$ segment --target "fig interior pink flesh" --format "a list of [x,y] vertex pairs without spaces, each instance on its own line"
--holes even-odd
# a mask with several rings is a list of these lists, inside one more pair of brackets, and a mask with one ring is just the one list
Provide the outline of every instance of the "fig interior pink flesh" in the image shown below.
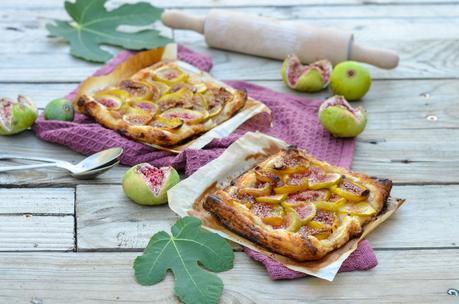
[[306,72],[311,69],[317,69],[322,76],[324,83],[327,84],[330,77],[330,70],[327,65],[329,65],[324,61],[320,61],[316,63],[313,63],[309,65],[303,66],[297,57],[292,57],[289,60],[289,65],[287,69],[287,74],[289,83],[294,86],[298,80],[300,76]]
[[335,96],[331,98],[330,98],[324,102],[322,106],[319,108],[324,109],[334,106],[338,106],[343,108],[350,112],[356,119],[356,120],[360,122],[361,121],[363,117],[361,108],[354,108],[341,96]]
[[1,100],[0,101],[0,123],[8,130],[12,129],[11,128],[12,112],[13,102],[9,100],[3,99]]
[[292,195],[287,199],[287,202],[304,201],[313,201],[320,200],[325,198],[325,193],[320,191],[314,190],[310,190],[302,192],[294,195]]
[[307,204],[303,204],[305,205],[301,205],[295,208],[296,213],[297,212],[301,219],[305,219],[306,218],[312,213],[312,208]]
[[164,182],[168,168],[164,167],[160,168],[157,168],[151,165],[145,165],[140,167],[139,167],[138,171],[142,174],[147,184],[154,194],[158,194]]
[[118,104],[118,102],[113,99],[105,98],[101,98],[97,101],[100,103],[105,106],[110,108],[113,107],[117,106]]

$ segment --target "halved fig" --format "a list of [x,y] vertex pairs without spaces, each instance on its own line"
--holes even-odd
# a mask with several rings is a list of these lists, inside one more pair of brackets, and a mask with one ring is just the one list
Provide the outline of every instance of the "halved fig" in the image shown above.
[[131,108],[133,109],[152,114],[154,116],[158,114],[159,112],[159,106],[154,103],[146,101],[134,101],[133,103],[132,101]]
[[366,187],[357,183],[353,182],[345,177],[338,185],[334,185],[329,188],[334,193],[346,199],[351,202],[357,202],[365,200],[368,196],[370,192]]
[[309,164],[306,163],[302,161],[301,162],[295,159],[285,159],[281,157],[276,157],[278,158],[273,158],[267,165],[267,167],[271,169],[275,174],[279,175],[299,173],[303,173],[308,172],[308,170]]
[[367,202],[361,202],[357,203],[349,203],[342,206],[339,210],[340,213],[344,213],[352,215],[363,216],[371,216],[376,214],[376,210]]
[[202,81],[199,77],[191,75],[190,74],[187,81],[193,86],[195,90],[194,91],[198,93],[204,93],[208,88],[206,84],[207,83],[202,82]]
[[284,212],[283,207],[270,204],[258,203],[254,203],[250,209],[252,213],[253,214],[261,218],[264,223],[267,224],[274,226],[278,226],[282,224],[283,220]]
[[245,194],[250,195],[255,197],[262,196],[268,196],[271,192],[272,189],[270,184],[268,183],[266,183],[258,186],[240,188],[239,191],[240,194]]
[[260,167],[256,167],[254,171],[257,180],[263,182],[270,183],[274,185],[276,185],[281,182],[281,181],[280,177],[271,172],[268,172],[261,169]]
[[339,211],[342,206],[346,203],[346,200],[338,200],[340,201],[333,202],[323,201],[319,201],[313,202],[317,209],[331,211],[335,212]]
[[302,225],[307,224],[311,219],[315,217],[316,213],[316,206],[312,203],[300,203],[290,207],[289,210],[291,210],[295,212],[298,216],[300,220]]
[[287,195],[285,194],[275,194],[277,195],[262,196],[256,197],[255,200],[260,203],[277,204],[279,204],[284,201],[287,197]]
[[286,201],[288,203],[292,203],[294,204],[298,202],[306,202],[323,201],[327,201],[330,197],[330,191],[326,189],[323,189],[319,190],[309,190],[301,192],[297,194],[290,195]]
[[275,188],[274,187],[274,192],[279,194],[284,193],[288,194],[300,192],[304,191],[308,189],[308,179],[305,174],[297,173],[298,174],[293,174],[289,175],[284,178],[284,184]]
[[338,225],[339,219],[334,212],[321,210],[317,210],[315,217],[310,220],[307,224],[300,229],[299,234],[306,236],[311,235],[319,239],[324,239],[328,238]]
[[284,216],[281,229],[282,228],[291,232],[296,232],[301,228],[302,224],[302,222],[299,216],[296,212],[292,211],[287,211],[287,214]]
[[157,102],[158,105],[161,111],[165,111],[172,108],[180,107],[184,108],[189,109],[193,108],[193,96],[194,98],[193,92],[186,88],[182,88],[176,92],[172,93],[166,95],[161,97]]
[[145,112],[144,112],[140,114],[138,114],[132,113],[123,115],[122,119],[130,124],[135,125],[146,125],[150,123],[153,119],[153,115],[149,113]]
[[[206,112],[207,114],[208,106],[206,101],[201,94],[194,94],[193,98],[192,99],[193,108],[191,109],[204,112]],[[209,115],[210,117],[210,112]]]
[[305,237],[308,236],[313,236],[318,239],[321,240],[327,239],[331,234],[331,230],[327,227],[321,228],[314,228],[310,225],[314,222],[310,221],[308,224],[301,227],[298,232],[301,235]]
[[367,121],[367,117],[365,109],[362,107],[354,108],[345,100],[343,96],[333,96],[322,103],[319,109],[319,119],[323,127],[335,137],[354,137],[360,134],[365,128]]
[[241,195],[262,196],[267,196],[271,194],[272,186],[268,183],[261,183],[257,181],[255,173],[252,172],[243,176],[237,180],[236,185],[238,189],[238,193]]
[[11,135],[19,133],[27,129],[32,126],[36,119],[38,115],[37,108],[29,98],[25,96],[19,95],[16,101],[8,98],[4,98],[0,99],[0,135]]
[[170,88],[171,92],[176,92],[183,88],[185,88],[189,90],[194,93],[196,93],[196,88],[191,84],[183,82],[179,82],[181,83],[173,84]]
[[99,103],[104,106],[108,109],[119,109],[123,104],[129,96],[129,93],[123,90],[117,89],[107,89],[95,93],[94,96],[95,100]]
[[328,86],[332,69],[332,64],[327,60],[322,60],[306,65],[302,65],[299,59],[296,55],[289,55],[284,61],[281,72],[284,82],[291,88],[299,91],[310,92],[316,92],[322,90]]
[[185,123],[194,124],[199,123],[207,119],[208,117],[208,113],[193,110],[181,108],[172,108],[165,111],[160,114],[160,117],[169,119],[178,118],[185,122]]
[[222,87],[218,88],[216,88],[208,89],[203,95],[207,102],[208,106],[208,110],[211,117],[214,117],[221,113],[226,103],[230,101],[234,98],[233,94],[226,89]]
[[158,81],[166,83],[168,85],[172,85],[177,83],[186,81],[187,77],[188,77],[186,73],[179,68],[178,67],[164,66],[153,71],[153,79],[157,80]]
[[325,173],[327,174],[315,175],[311,175],[308,180],[309,184],[309,188],[313,190],[317,190],[331,187],[331,186],[336,184],[340,181],[342,177],[340,174],[336,173]]
[[124,80],[120,82],[119,87],[129,93],[129,95],[137,100],[156,100],[161,94],[158,88],[147,83],[148,82],[143,82],[131,80]]
[[167,191],[181,180],[176,170],[172,167],[165,167],[157,168],[147,163],[141,163],[129,169],[125,174],[123,178],[123,189],[126,195],[133,201],[142,205],[155,205],[167,203]]
[[166,84],[162,82],[151,80],[146,81],[153,86],[157,88],[158,88],[159,91],[161,96],[169,92],[171,88]]
[[156,119],[150,124],[151,126],[169,130],[171,130],[180,128],[183,125],[184,121],[178,118],[172,118],[156,117]]

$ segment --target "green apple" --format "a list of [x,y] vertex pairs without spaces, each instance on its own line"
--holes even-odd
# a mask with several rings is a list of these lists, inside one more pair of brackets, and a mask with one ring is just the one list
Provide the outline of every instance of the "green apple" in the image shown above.
[[73,121],[74,115],[74,110],[71,104],[67,99],[63,98],[59,98],[53,100],[49,102],[45,108],[44,112],[44,116],[46,120],[54,120],[69,121]]
[[368,70],[364,66],[357,62],[353,61],[344,61],[335,66],[332,72],[330,80],[330,87],[334,95],[342,95],[347,101],[353,101],[361,99],[368,91],[371,85],[371,76]]
[[333,96],[322,103],[319,109],[319,119],[323,127],[333,135],[336,137],[354,137],[360,134],[365,128],[367,121],[367,117],[365,109],[362,107],[354,108],[347,102],[343,96]]

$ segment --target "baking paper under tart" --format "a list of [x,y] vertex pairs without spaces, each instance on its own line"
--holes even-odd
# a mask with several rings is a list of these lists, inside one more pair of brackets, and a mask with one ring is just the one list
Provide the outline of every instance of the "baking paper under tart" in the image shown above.
[[[185,72],[196,74],[205,81],[209,81],[226,88],[232,92],[234,88],[214,78],[209,74],[196,68],[189,64],[182,61],[177,60],[177,44],[169,44],[164,47],[141,52],[130,57],[125,61],[117,66],[111,73],[101,76],[92,76],[85,80],[80,86],[72,102],[77,102],[82,95],[92,95],[96,92],[110,86],[115,86],[121,81],[127,79],[142,69],[150,66],[162,60],[175,61]],[[163,150],[176,153],[179,153],[188,148],[199,149],[210,143],[214,139],[223,138],[228,136],[242,124],[253,117],[264,112],[271,119],[271,112],[269,108],[261,102],[249,97],[244,107],[237,112],[234,116],[204,133],[192,138],[185,142],[175,146],[168,147],[142,142],[145,144]]]
[[386,220],[403,204],[404,200],[389,197],[382,212],[372,221],[366,224],[360,237],[351,239],[343,246],[329,253],[321,259],[315,261],[299,262],[287,257],[273,253],[227,229],[208,212],[202,208],[202,204],[206,197],[217,188],[225,188],[231,181],[269,156],[283,149],[287,148],[288,144],[280,140],[258,132],[248,132],[226,149],[222,155],[199,169],[192,175],[168,191],[169,207],[181,217],[190,215],[200,218],[203,222],[203,227],[239,244],[269,256],[291,269],[320,278],[331,281],[333,280],[345,259],[358,247],[358,243],[372,231]]

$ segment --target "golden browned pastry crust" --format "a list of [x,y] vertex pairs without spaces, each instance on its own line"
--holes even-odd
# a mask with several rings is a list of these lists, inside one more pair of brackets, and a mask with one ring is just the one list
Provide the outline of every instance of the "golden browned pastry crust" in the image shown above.
[[[220,189],[209,195],[202,206],[217,218],[227,228],[255,243],[264,247],[273,252],[301,261],[316,260],[347,243],[350,239],[360,235],[365,224],[375,219],[383,210],[391,189],[391,180],[377,180],[361,173],[350,172],[344,169],[319,161],[303,150],[292,147],[271,156],[255,167],[240,176],[224,189]],[[300,215],[301,223],[291,220],[293,215]],[[283,187],[292,183],[294,187]],[[270,188],[269,194],[266,188]]]
[[[232,117],[247,103],[247,92],[222,86],[208,79],[200,79],[198,75],[185,72],[174,62],[160,62],[152,66],[141,70],[128,79],[135,84],[123,82],[90,95],[82,95],[74,103],[75,108],[80,112],[92,117],[100,124],[135,140],[166,147],[175,146],[213,128]],[[138,109],[133,110],[134,104],[139,103],[153,103],[159,106],[151,110],[142,111]],[[162,123],[157,123],[160,116],[166,115],[166,111],[177,110],[172,116],[163,116]],[[114,106],[108,104],[106,99],[110,98],[121,103]],[[202,118],[195,120],[186,118],[191,114]],[[165,117],[168,125],[163,124]],[[183,109],[187,113],[180,113]],[[177,124],[177,119],[182,121]],[[159,71],[163,71],[161,75]]]

